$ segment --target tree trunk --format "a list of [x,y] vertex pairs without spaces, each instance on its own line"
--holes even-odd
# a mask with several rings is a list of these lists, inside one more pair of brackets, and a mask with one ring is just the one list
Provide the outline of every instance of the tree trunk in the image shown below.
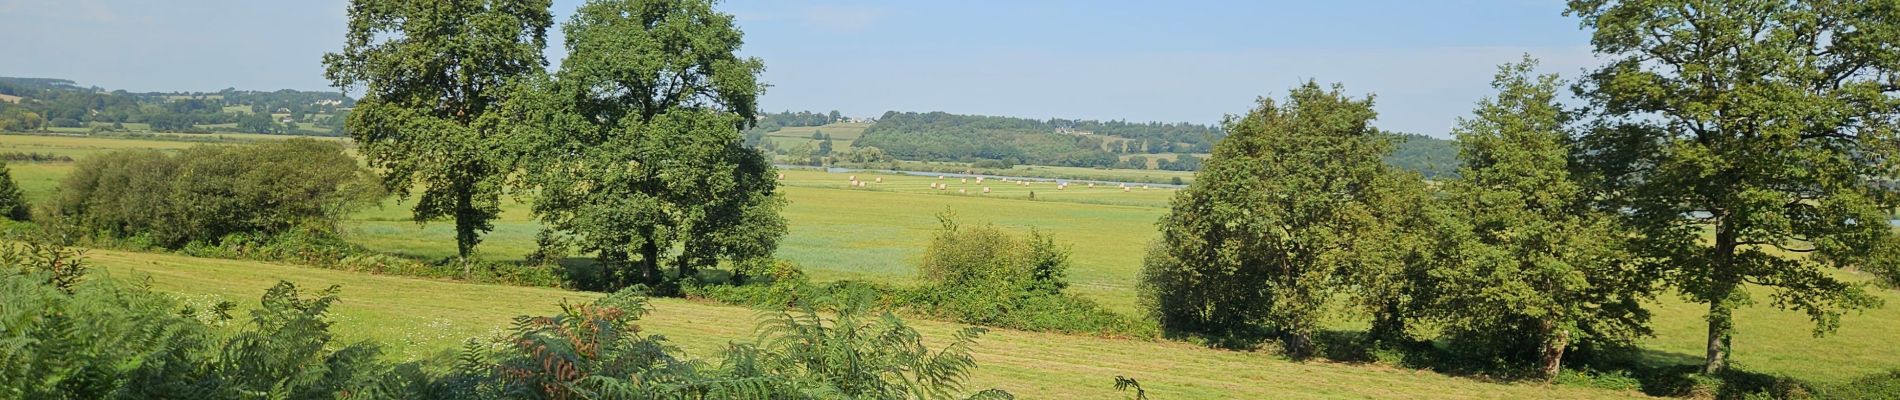
[[1303,360],[1313,356],[1315,351],[1311,333],[1303,331],[1297,331],[1287,333],[1285,346],[1289,357],[1296,360]]
[[1367,336],[1376,341],[1396,343],[1406,339],[1405,322],[1397,302],[1381,306],[1382,311],[1375,315]]
[[1732,331],[1733,296],[1740,286],[1734,263],[1737,239],[1724,220],[1717,225],[1716,242],[1712,259],[1712,287],[1709,294],[1710,308],[1707,316],[1708,328],[1704,374],[1720,374],[1726,370],[1726,363],[1730,350],[1730,342]]
[[1708,330],[1705,365],[1702,373],[1710,375],[1720,374],[1725,371],[1727,358],[1730,350],[1729,345],[1731,322],[1731,311],[1724,301],[1716,301],[1711,303],[1708,318]]
[[1560,329],[1553,320],[1546,319],[1541,322],[1544,343],[1541,352],[1542,361],[1539,372],[1541,377],[1548,382],[1555,379],[1561,370],[1561,362],[1570,340],[1570,332],[1566,329]]
[[597,265],[600,269],[599,289],[608,292],[612,292],[625,287],[625,273],[615,273],[628,265],[628,256],[624,250],[602,250],[597,258]]
[[469,259],[479,239],[477,235],[477,227],[481,222],[473,204],[473,194],[470,188],[456,187],[455,200],[454,221],[456,232],[458,258],[463,266],[462,277],[467,278],[470,273],[470,266]]
[[678,273],[678,277],[682,281],[690,277],[696,277],[696,269],[694,266],[694,257],[689,257],[694,252],[688,249],[678,257],[676,266]]
[[641,246],[641,254],[643,258],[641,262],[643,282],[648,285],[650,289],[657,288],[663,279],[659,264],[659,250],[654,237],[654,227],[641,227],[638,232],[644,240]]

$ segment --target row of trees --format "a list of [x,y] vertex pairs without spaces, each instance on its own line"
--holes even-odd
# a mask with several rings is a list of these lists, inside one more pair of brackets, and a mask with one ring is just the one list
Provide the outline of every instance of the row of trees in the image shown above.
[[1047,122],[1051,125],[1079,132],[1130,139],[1121,143],[1136,143],[1144,145],[1133,149],[1123,147],[1122,153],[1145,151],[1152,153],[1159,152],[1184,152],[1205,153],[1212,149],[1213,145],[1226,135],[1220,127],[1188,123],[1163,123],[1159,122],[1133,123],[1121,120],[1107,121],[1054,119]]
[[877,147],[898,158],[909,160],[936,161],[957,161],[973,159],[1005,160],[1017,164],[1092,167],[1111,167],[1120,159],[1106,150],[1101,137],[1060,133],[1043,121],[1015,118],[961,115],[942,113],[908,113],[888,112],[864,132],[852,145]]
[[735,55],[743,40],[730,15],[715,11],[710,0],[596,0],[585,3],[562,28],[568,55],[557,72],[547,72],[542,54],[552,17],[547,0],[519,0],[441,5],[385,0],[357,0],[352,3],[344,51],[324,56],[328,76],[339,89],[361,88],[366,92],[348,118],[348,130],[373,165],[384,171],[384,185],[402,195],[416,194],[415,221],[454,220],[460,257],[469,258],[499,211],[500,197],[509,189],[532,198],[534,212],[550,230],[543,245],[552,249],[576,245],[601,261],[605,280],[622,287],[636,281],[663,288],[696,275],[697,268],[753,263],[768,258],[785,231],[772,166],[763,155],[745,146],[740,132],[755,122],[761,61]]
[[1866,286],[1829,270],[1853,267],[1900,284],[1900,242],[1889,223],[1900,198],[1894,179],[1900,178],[1900,97],[1900,50],[1888,45],[1900,36],[1900,22],[1886,5],[1855,2],[1642,2],[1574,1],[1569,10],[1591,28],[1597,52],[1610,62],[1574,86],[1590,107],[1570,110],[1558,102],[1559,77],[1533,74],[1534,60],[1502,66],[1493,87],[1499,91],[1457,124],[1459,177],[1432,184],[1380,162],[1392,152],[1394,136],[1372,127],[1373,101],[1309,83],[1234,120],[1193,185],[1175,198],[1142,273],[1142,302],[1170,333],[1217,338],[1279,337],[1293,356],[1311,355],[1322,312],[1333,299],[1346,299],[1374,317],[1370,337],[1408,343],[1428,331],[1487,358],[1555,377],[1569,349],[1625,344],[1648,333],[1646,301],[1667,290],[1708,307],[1705,373],[1722,373],[1728,364],[1736,310],[1764,291],[1774,306],[1808,314],[1818,336],[1837,328],[1841,313],[1880,305]]
[[[251,123],[247,118],[263,118],[272,124],[278,123],[268,114],[285,111],[295,120],[326,125],[332,124],[328,119],[310,117],[319,114],[335,114],[354,102],[340,93],[285,90],[270,92],[227,90],[214,93],[135,93],[80,87],[70,81],[54,79],[0,78],[0,94],[22,97],[18,103],[0,102],[0,131],[27,131],[50,127],[83,127],[92,123],[109,124],[146,123],[155,131],[191,132],[209,131],[199,125]],[[276,125],[269,129],[244,128],[245,132],[280,133],[283,125]],[[224,111],[226,106],[249,106],[252,114]]]
[[1152,160],[1154,164],[1151,168],[1149,158],[1144,156],[1131,156],[1116,163],[1112,168],[1124,169],[1153,169],[1173,171],[1197,171],[1201,169],[1203,158],[1187,154],[1180,154],[1172,158],[1158,157]]

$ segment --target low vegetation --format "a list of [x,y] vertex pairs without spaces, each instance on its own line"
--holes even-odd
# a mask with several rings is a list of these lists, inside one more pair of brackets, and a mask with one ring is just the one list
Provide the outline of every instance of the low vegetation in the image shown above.
[[217,244],[236,236],[267,238],[292,232],[320,235],[336,232],[338,222],[350,212],[379,200],[381,195],[369,173],[337,143],[302,139],[243,146],[196,146],[175,154],[151,150],[125,150],[86,158],[62,183],[48,213],[50,229],[76,228],[81,236],[97,236],[169,249],[180,249],[191,243]]
[[20,252],[14,247],[0,253],[6,264],[0,276],[0,318],[11,322],[0,327],[0,392],[20,398],[311,398],[322,397],[414,399],[585,398],[1010,398],[998,390],[968,391],[962,386],[976,366],[969,352],[982,329],[965,329],[938,351],[925,346],[919,333],[892,315],[863,313],[863,307],[841,306],[835,316],[822,316],[814,311],[784,312],[760,321],[758,341],[731,345],[716,365],[689,357],[662,337],[643,333],[636,323],[649,309],[636,290],[621,291],[586,303],[565,305],[556,316],[516,317],[513,327],[496,337],[470,338],[455,356],[398,363],[384,358],[384,344],[364,341],[348,342],[335,336],[332,307],[340,301],[336,285],[310,294],[291,282],[280,282],[268,290],[246,319],[237,317],[238,305],[223,301],[200,308],[142,286],[106,279],[87,279],[78,254],[56,247]]
[[741,286],[707,285],[689,288],[688,295],[735,304],[772,308],[797,304],[811,299],[838,296],[860,296],[874,299],[880,307],[923,316],[985,326],[1032,331],[1131,337],[1153,337],[1153,328],[1105,308],[1092,301],[1066,293],[1070,251],[1049,236],[1032,230],[1027,236],[1016,235],[992,225],[966,226],[951,213],[939,214],[941,226],[927,248],[920,268],[922,284],[907,287],[848,280],[814,285],[797,267],[783,261]]

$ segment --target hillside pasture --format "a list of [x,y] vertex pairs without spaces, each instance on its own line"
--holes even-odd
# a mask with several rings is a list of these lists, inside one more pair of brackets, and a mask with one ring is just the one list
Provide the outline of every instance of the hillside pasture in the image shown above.
[[[1057,190],[1045,182],[1024,187],[992,178],[982,183],[908,175],[785,170],[781,188],[790,202],[783,212],[791,227],[776,256],[799,264],[816,280],[861,279],[896,284],[914,283],[915,267],[942,211],[951,210],[968,222],[993,223],[1014,230],[1040,229],[1073,248],[1073,265],[1068,274],[1075,292],[1125,314],[1138,315],[1134,285],[1145,249],[1173,191],[1164,189],[1077,188]],[[1299,397],[1411,397],[1457,396],[1459,392],[1365,391],[1332,380],[1248,375],[1246,384],[1221,383],[1219,367],[1253,374],[1308,373],[1340,374],[1341,382],[1411,388],[1430,383],[1462,387],[1473,382],[1413,370],[1285,363],[1266,355],[1203,350],[1189,345],[1110,341],[1028,333],[1000,333],[985,340],[1009,351],[985,354],[980,360],[1017,367],[987,368],[983,380],[1030,393],[1111,396],[1101,390],[1117,371],[1105,366],[1125,365],[1151,389],[1175,387],[1192,398],[1228,393],[1245,397],[1254,386],[1290,390]],[[511,315],[549,309],[562,298],[582,298],[592,294],[381,277],[261,263],[100,251],[94,256],[113,270],[139,270],[156,275],[159,287],[194,294],[220,294],[239,300],[252,299],[275,278],[292,278],[308,284],[345,283],[345,307],[365,307],[344,314],[367,321],[359,337],[401,338],[446,349],[461,337],[497,330]],[[1755,290],[1756,305],[1737,311],[1734,363],[1752,371],[1833,383],[1900,366],[1900,346],[1891,346],[1900,322],[1900,290],[1871,288],[1887,307],[1843,315],[1839,332],[1816,339],[1805,315],[1769,308],[1767,291]],[[345,223],[349,240],[379,251],[442,259],[455,253],[450,223],[417,224],[409,219],[410,204],[392,199],[356,214]],[[1655,364],[1698,364],[1705,333],[1704,308],[1666,294],[1652,303],[1654,335],[1641,343]],[[37,152],[84,157],[104,151],[135,148],[176,149],[198,144],[179,141],[84,137],[0,135],[0,152]],[[750,310],[663,299],[654,325],[675,324],[676,333],[742,336]],[[479,249],[483,258],[515,260],[532,251],[538,227],[523,205],[510,201]],[[31,200],[45,200],[73,163],[10,163],[15,178]],[[1555,392],[1512,392],[1521,387],[1483,384],[1463,393],[1476,397],[1553,396]],[[1334,328],[1362,329],[1363,319],[1349,314],[1335,317]],[[1038,363],[1075,376],[1033,380]],[[1134,354],[1095,356],[1075,351],[1091,346]],[[723,341],[691,337],[691,343],[712,347]],[[862,181],[884,181],[856,188],[849,184],[851,175]],[[1016,352],[1049,352],[1048,358],[1025,358]],[[1851,281],[1871,280],[1858,272],[1843,271]],[[948,191],[929,189],[934,182],[951,186]],[[950,325],[931,323],[936,332],[947,332]],[[1141,353],[1163,358],[1147,361]],[[991,194],[974,193],[987,186]]]
[[[1509,398],[1598,399],[1639,397],[1639,393],[1526,383],[1504,384],[1398,368],[1324,362],[1291,363],[1269,353],[1214,350],[1183,343],[1154,342],[994,330],[980,338],[973,354],[978,367],[968,382],[968,388],[1002,388],[1023,399],[1120,398],[1128,394],[1113,390],[1114,376],[1136,377],[1153,398],[1182,399],[1253,398]],[[387,344],[386,355],[402,359],[444,356],[468,338],[498,335],[516,315],[544,315],[558,311],[561,303],[582,303],[600,294],[549,289],[483,285],[375,275],[265,263],[111,251],[93,251],[90,258],[106,278],[149,282],[155,289],[173,293],[194,304],[229,300],[251,308],[264,290],[282,279],[313,289],[340,285],[342,301],[332,308],[336,331],[345,341],[374,340]],[[763,312],[746,308],[662,298],[652,300],[653,311],[638,322],[645,334],[661,335],[699,359],[711,360],[731,342],[750,342],[756,335],[752,328]],[[940,343],[963,325],[908,318],[909,322],[933,343]]]

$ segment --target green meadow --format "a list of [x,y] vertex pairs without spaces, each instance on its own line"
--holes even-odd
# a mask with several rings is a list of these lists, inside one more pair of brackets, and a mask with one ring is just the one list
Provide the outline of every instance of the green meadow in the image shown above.
[[[1040,229],[1072,247],[1074,263],[1069,275],[1075,292],[1129,315],[1138,314],[1134,288],[1142,257],[1174,190],[1159,188],[1072,185],[1059,190],[1054,184],[864,173],[838,173],[785,169],[781,189],[790,203],[783,212],[791,227],[777,255],[799,265],[818,280],[860,279],[898,284],[912,283],[918,260],[943,211],[1013,229]],[[1502,384],[1397,367],[1290,361],[1265,353],[1212,350],[1185,343],[1124,340],[999,330],[983,338],[974,386],[999,386],[1026,398],[1112,398],[1111,378],[1122,374],[1140,379],[1156,398],[1350,398],[1375,397],[1596,398],[1636,396],[1635,392],[1530,384]],[[338,329],[350,338],[382,340],[396,347],[392,354],[418,358],[457,346],[463,338],[495,332],[516,315],[549,312],[565,300],[580,301],[593,293],[378,276],[280,264],[97,250],[91,259],[117,279],[150,279],[155,287],[186,297],[252,301],[276,280],[287,279],[312,287],[339,284],[345,288]],[[1734,361],[1747,370],[1834,384],[1900,366],[1900,346],[1892,346],[1900,320],[1900,291],[1878,289],[1887,307],[1843,316],[1839,332],[1816,338],[1805,315],[1768,308],[1768,292],[1756,291],[1757,305],[1738,311]],[[378,250],[430,259],[454,254],[451,226],[445,223],[418,224],[409,219],[409,204],[393,199],[353,215],[346,225],[350,241]],[[657,310],[644,324],[699,354],[712,354],[728,341],[747,340],[756,310],[670,299],[656,299]],[[1655,363],[1698,364],[1704,338],[1703,308],[1666,295],[1653,305],[1655,336],[1641,343]],[[0,152],[34,152],[83,157],[106,151],[136,148],[177,149],[199,144],[185,141],[85,137],[0,135]],[[485,259],[515,260],[532,250],[538,226],[524,206],[511,201],[479,249]],[[47,199],[73,163],[10,162],[14,177],[33,200]],[[955,324],[918,320],[919,329],[939,337],[955,329]],[[1354,316],[1337,317],[1337,325],[1357,324]]]

